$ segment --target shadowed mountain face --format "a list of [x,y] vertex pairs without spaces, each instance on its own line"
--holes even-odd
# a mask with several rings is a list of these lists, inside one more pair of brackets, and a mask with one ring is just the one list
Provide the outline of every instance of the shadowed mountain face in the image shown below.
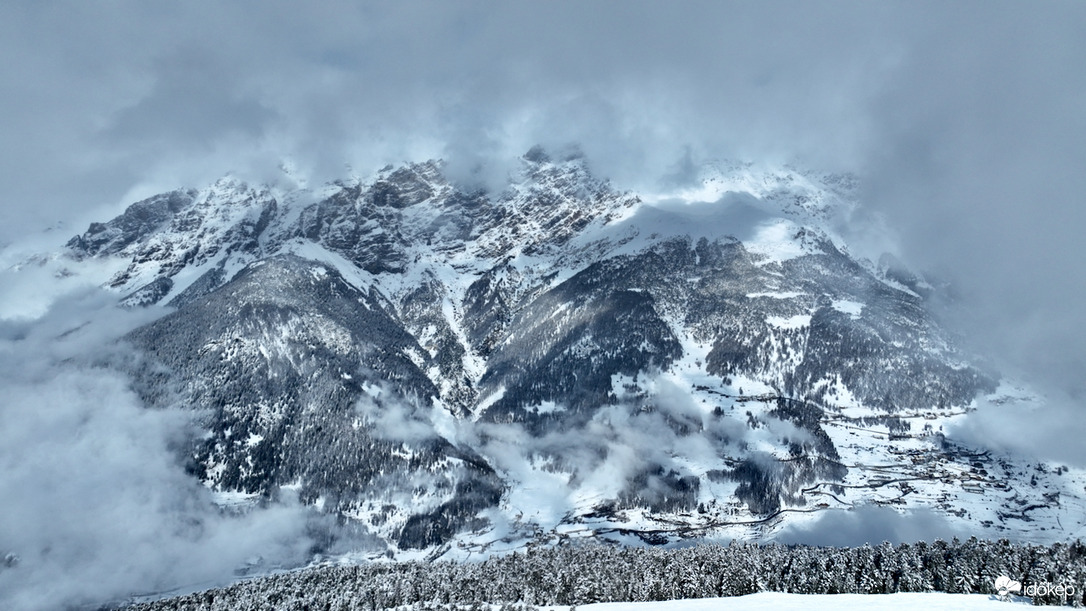
[[[192,472],[215,488],[272,496],[282,486],[298,485],[303,502],[316,502],[342,513],[364,510],[378,500],[394,505],[405,498],[422,497],[415,510],[444,508],[432,517],[414,512],[414,524],[401,524],[400,544],[425,545],[444,538],[473,520],[476,512],[496,503],[502,484],[485,462],[468,450],[459,450],[427,427],[423,412],[437,396],[437,389],[422,371],[428,364],[417,343],[388,310],[388,304],[374,291],[367,293],[345,282],[335,269],[290,255],[279,255],[252,264],[214,292],[189,300],[183,308],[131,333],[127,339],[146,355],[145,367],[136,373],[137,383],[152,404],[180,397],[195,409],[208,411],[208,435],[196,444]],[[413,532],[424,518],[445,521],[434,535]]]
[[[1001,388],[995,376],[972,365],[926,308],[932,288],[898,261],[876,263],[854,258],[832,228],[856,204],[849,177],[737,166],[709,168],[697,188],[642,200],[592,176],[579,156],[557,161],[535,148],[522,161],[522,170],[500,194],[461,190],[444,178],[441,161],[385,169],[369,182],[331,184],[318,190],[280,191],[225,179],[202,191],[178,191],[146,200],[68,242],[72,258],[128,261],[110,283],[128,306],[168,303],[172,311],[126,338],[142,357],[132,372],[135,386],[150,406],[181,403],[195,410],[208,431],[191,445],[190,471],[216,491],[271,498],[295,489],[303,501],[353,521],[399,549],[459,542],[462,548],[562,536],[571,523],[598,536],[664,541],[675,536],[766,536],[795,515],[871,503],[932,508],[1000,530],[1014,530],[1019,518],[1057,519],[1058,503],[1030,516],[1015,505],[1022,497],[1003,482],[1023,475],[1027,467],[953,446],[941,434],[940,427]],[[1044,476],[1068,495],[1076,483],[1061,472]],[[959,493],[971,485],[987,496],[979,506]]]

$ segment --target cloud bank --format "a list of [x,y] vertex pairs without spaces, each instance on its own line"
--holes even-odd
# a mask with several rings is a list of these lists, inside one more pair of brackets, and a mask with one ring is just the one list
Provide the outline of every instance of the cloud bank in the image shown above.
[[817,519],[806,524],[787,527],[775,536],[775,541],[785,544],[797,544],[819,546],[849,547],[865,545],[877,545],[884,542],[893,544],[914,543],[918,541],[949,540],[955,537],[967,538],[971,534],[951,525],[945,517],[929,509],[918,509],[902,514],[891,508],[868,505],[845,511],[826,512]]
[[3,500],[0,532],[0,568],[0,607],[17,611],[101,604],[131,595],[204,588],[228,582],[239,567],[256,566],[258,570],[304,561],[309,540],[303,510],[283,504],[232,517],[219,510],[201,484],[183,471],[177,451],[192,431],[192,412],[145,409],[121,375],[89,364],[106,357],[119,333],[148,318],[148,312],[133,313],[116,309],[114,299],[94,291],[66,297],[37,321],[0,325],[0,496]]
[[205,184],[229,171],[254,180],[282,180],[278,167],[287,158],[311,182],[371,172],[386,163],[440,156],[449,159],[454,176],[485,185],[500,183],[514,158],[536,142],[556,147],[577,141],[599,173],[625,188],[649,187],[709,158],[735,158],[858,171],[866,186],[865,201],[901,232],[904,258],[953,282],[969,305],[962,324],[983,350],[1004,355],[1010,364],[1082,392],[1086,331],[1078,305],[1086,297],[1080,237],[1086,189],[1086,116],[1080,111],[1086,98],[1086,5],[1068,0],[1029,5],[1007,2],[684,2],[412,3],[376,4],[330,1],[301,5],[281,1],[220,3],[199,0],[186,3],[6,3],[0,10],[0,49],[8,59],[0,68],[0,127],[8,143],[0,153],[0,244],[62,221],[65,236],[153,191]]
[[[5,152],[5,173],[18,188],[4,195],[14,204],[47,198],[51,208],[32,218],[115,202],[140,182],[207,181],[229,170],[272,173],[282,157],[293,157],[306,171],[340,178],[347,162],[364,171],[378,163],[437,153],[469,167],[521,154],[529,145],[579,143],[605,174],[624,183],[662,175],[684,157],[802,158],[823,166],[899,166],[911,173],[955,175],[958,164],[971,163],[990,173],[983,158],[955,159],[955,151],[981,145],[980,136],[1022,142],[1033,122],[1050,127],[1063,123],[1065,152],[1074,153],[1074,104],[1083,80],[1075,69],[1084,50],[1077,33],[1084,17],[1082,7],[1069,2],[1032,7],[994,3],[840,3],[824,7],[802,2],[737,3],[689,2],[677,6],[654,3],[485,3],[368,5],[348,2],[219,4],[199,1],[185,4],[118,2],[103,6],[14,4],[3,7],[2,45],[16,61],[4,63],[4,126],[12,143]],[[1048,152],[1017,147],[1021,156]]]

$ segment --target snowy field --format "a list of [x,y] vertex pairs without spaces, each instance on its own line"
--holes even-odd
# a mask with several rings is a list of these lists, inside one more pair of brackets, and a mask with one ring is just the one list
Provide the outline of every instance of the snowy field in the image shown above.
[[[763,592],[745,596],[722,598],[692,599],[658,602],[604,603],[576,606],[577,611],[715,611],[719,610],[736,611],[764,611],[799,610],[810,611],[828,609],[851,611],[911,610],[934,611],[967,611],[977,609],[985,610],[1015,608],[1019,605],[1030,605],[1030,598],[1018,598],[1013,602],[1003,602],[990,595],[978,594],[916,593],[901,593],[881,595],[850,594],[824,595],[794,594],[771,592]],[[549,611],[568,611],[569,606],[540,607]]]

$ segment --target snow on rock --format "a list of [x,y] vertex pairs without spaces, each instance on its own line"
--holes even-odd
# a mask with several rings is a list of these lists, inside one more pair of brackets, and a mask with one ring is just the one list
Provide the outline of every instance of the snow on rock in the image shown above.
[[[901,593],[878,595],[851,594],[811,595],[770,592],[762,592],[739,597],[674,600],[670,601],[598,603],[577,606],[577,610],[594,611],[718,611],[722,609],[733,611],[808,611],[816,609],[831,609],[843,611],[946,611],[993,610],[1012,608],[1007,603],[991,595],[973,594],[919,593]],[[554,606],[540,608],[549,611],[566,611],[569,607]],[[1017,605],[1030,605],[1029,599],[1019,598],[1013,602]]]
[[776,316],[770,316],[766,318],[766,322],[772,326],[781,329],[798,329],[809,326],[811,321],[811,315],[796,315],[787,318]]
[[864,304],[860,302],[849,300],[834,300],[831,305],[832,308],[836,310],[850,315],[851,318],[855,319],[859,318],[864,307]]

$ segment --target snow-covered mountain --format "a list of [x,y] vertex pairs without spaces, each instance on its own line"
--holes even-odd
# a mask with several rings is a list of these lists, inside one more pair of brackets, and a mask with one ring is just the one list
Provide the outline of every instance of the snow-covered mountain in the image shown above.
[[369,178],[292,191],[225,178],[202,190],[180,190],[152,197],[73,238],[49,263],[68,276],[112,270],[107,284],[127,307],[166,305],[169,313],[125,337],[140,357],[130,369],[134,386],[149,406],[184,405],[198,411],[208,434],[192,442],[190,470],[224,498],[254,502],[293,489],[306,502],[354,521],[400,552],[418,548],[464,554],[584,535],[659,543],[679,537],[762,537],[833,511],[871,504],[934,510],[984,535],[1052,540],[1080,536],[1086,529],[1084,473],[1057,465],[1035,464],[953,444],[943,428],[989,403],[1038,401],[963,354],[926,305],[933,288],[890,256],[874,261],[851,254],[840,229],[859,205],[851,176],[723,163],[703,168],[699,184],[663,193],[626,193],[595,177],[580,155],[554,156],[534,147],[501,193],[458,188],[437,160],[386,168]]

